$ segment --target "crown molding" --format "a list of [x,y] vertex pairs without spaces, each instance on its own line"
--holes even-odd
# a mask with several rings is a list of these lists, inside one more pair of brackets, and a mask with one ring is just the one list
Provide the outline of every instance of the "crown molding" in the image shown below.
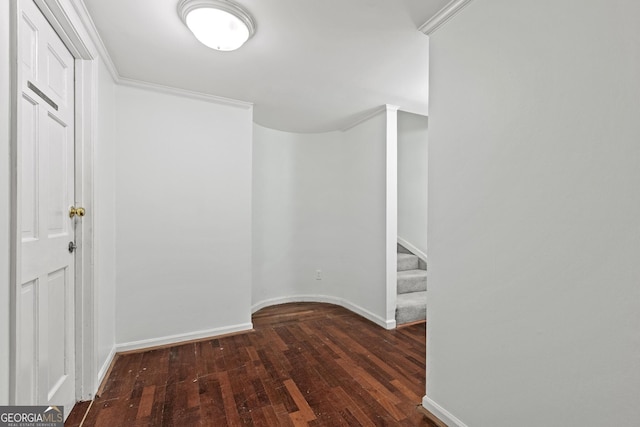
[[420,31],[427,35],[431,35],[432,34],[469,4],[473,0],[453,0],[450,2],[431,18],[421,26],[419,28]]
[[246,109],[252,109],[254,104],[250,102],[243,101],[212,95],[205,93],[187,90],[158,84],[150,83],[138,80],[125,78],[120,77],[117,83],[121,85],[135,88],[144,89],[167,94],[205,101],[218,104]]
[[88,34],[105,66],[111,75],[113,80],[117,83],[120,78],[118,71],[113,62],[102,40],[83,0],[71,0],[72,5],[79,17]]
[[249,109],[253,109],[253,103],[222,97],[200,92],[193,91],[136,80],[122,77],[115,66],[107,49],[83,0],[71,0],[72,5],[79,17],[99,55],[109,72],[114,82],[120,85],[139,88],[174,95],[211,102],[223,105]]
[[367,121],[372,118],[377,116],[382,113],[387,112],[397,112],[401,107],[389,104],[385,104],[377,108],[370,112],[365,113],[361,116],[357,118],[352,122],[345,126],[339,129],[339,131],[345,132]]
[[377,108],[370,112],[368,112],[357,118],[352,122],[341,128],[340,131],[345,132],[357,126],[382,113],[387,111],[387,105],[384,105]]
[[423,111],[416,109],[400,107],[398,111],[400,112],[407,113],[424,117],[428,117],[428,113],[426,113]]

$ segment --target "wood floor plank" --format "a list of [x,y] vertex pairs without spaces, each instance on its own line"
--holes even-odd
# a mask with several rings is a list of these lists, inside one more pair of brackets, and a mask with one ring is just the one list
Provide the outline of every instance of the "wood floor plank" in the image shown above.
[[262,415],[266,421],[268,427],[269,426],[275,426],[279,425],[279,421],[276,413],[273,406],[266,406],[261,409],[262,411]]
[[143,389],[142,396],[138,408],[138,412],[135,419],[145,418],[150,416],[153,406],[155,396],[155,392],[156,386],[148,386]]
[[274,425],[286,427],[292,427],[293,423],[289,415],[290,412],[281,404],[273,406],[274,411],[278,420],[278,424],[274,424]]
[[297,386],[292,380],[285,380],[284,384],[292,398],[298,407],[300,413],[306,421],[311,421],[317,418],[316,417],[312,409],[307,402]]
[[79,427],[84,418],[87,411],[92,402],[90,401],[83,401],[77,403],[72,409],[71,413],[69,414],[64,424],[68,427]]
[[412,401],[416,402],[420,402],[422,398],[422,397],[417,394],[412,390],[400,381],[396,379],[391,381],[391,384],[404,396]]
[[292,422],[295,427],[305,427],[309,426],[307,421],[302,413],[298,411],[299,412],[294,412],[289,414],[289,416]]
[[381,384],[367,374],[360,368],[356,367],[342,359],[337,362],[342,365],[347,371],[352,371],[352,374],[356,379],[369,393],[373,399],[386,409],[389,414],[397,421],[399,421],[406,418],[406,415],[401,412],[395,405],[401,402],[399,399],[391,393]]
[[336,404],[343,410],[351,409],[348,411],[357,419],[359,424],[364,427],[375,427],[375,424],[373,422],[351,398],[341,387],[337,387],[332,390],[332,393],[335,397],[337,401]]
[[[225,420],[226,417],[225,413],[224,400],[222,393],[221,385],[217,375],[216,373],[199,377],[198,383],[200,398],[200,403],[202,410],[202,414],[205,420]],[[210,424],[209,422],[204,424]]]
[[[294,303],[265,308],[253,314],[254,331],[136,353],[119,354],[105,383],[103,393],[89,408],[83,427],[102,426],[116,427],[159,426],[274,426],[329,426],[396,426],[433,427],[437,426],[416,410],[424,393],[425,351],[426,324],[422,323],[388,331],[341,307],[318,303]],[[68,427],[78,427],[89,404],[81,403],[69,418]]]
[[240,415],[239,415],[230,380],[227,372],[221,372],[218,376],[220,383],[222,397],[224,405],[226,419],[229,426],[237,426],[241,425]]

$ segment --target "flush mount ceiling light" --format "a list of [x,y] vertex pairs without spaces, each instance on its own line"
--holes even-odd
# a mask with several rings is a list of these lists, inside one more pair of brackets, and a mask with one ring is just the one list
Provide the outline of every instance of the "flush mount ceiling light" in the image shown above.
[[178,6],[178,12],[182,20],[200,42],[213,49],[224,51],[230,51],[238,49],[255,33],[255,22],[249,13],[238,4],[229,0],[182,0]]

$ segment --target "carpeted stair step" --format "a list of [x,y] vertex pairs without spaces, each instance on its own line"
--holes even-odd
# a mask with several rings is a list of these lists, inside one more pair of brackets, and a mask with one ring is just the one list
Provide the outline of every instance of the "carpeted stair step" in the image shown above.
[[427,271],[418,269],[412,269],[414,270],[397,271],[397,293],[400,294],[425,291],[427,290]]
[[427,291],[421,291],[419,292],[413,292],[401,294],[398,294],[397,298],[396,315],[396,321],[397,325],[425,320],[426,320],[426,307]]
[[401,253],[397,253],[397,271],[402,271],[418,269],[420,268],[420,264],[419,259],[416,255],[410,254]]

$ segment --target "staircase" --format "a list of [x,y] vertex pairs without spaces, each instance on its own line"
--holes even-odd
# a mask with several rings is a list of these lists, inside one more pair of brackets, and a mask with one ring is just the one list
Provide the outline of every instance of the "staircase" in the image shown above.
[[397,263],[397,293],[396,316],[396,324],[398,325],[426,320],[427,276],[426,263],[415,255],[402,246],[398,244]]

